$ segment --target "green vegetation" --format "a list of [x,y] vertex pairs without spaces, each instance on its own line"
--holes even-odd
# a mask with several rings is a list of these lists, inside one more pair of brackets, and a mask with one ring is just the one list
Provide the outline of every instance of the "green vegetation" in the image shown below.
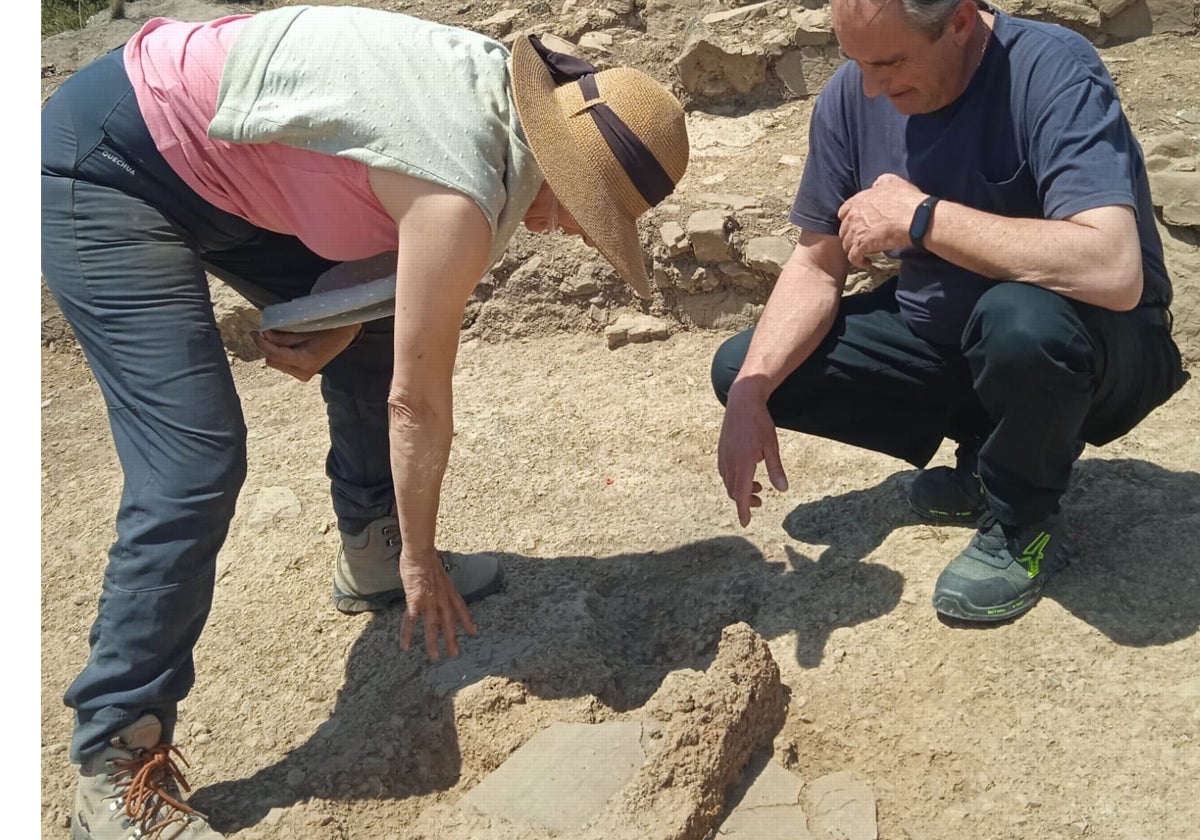
[[81,28],[91,16],[109,7],[109,0],[41,0],[41,37],[46,38],[64,31]]

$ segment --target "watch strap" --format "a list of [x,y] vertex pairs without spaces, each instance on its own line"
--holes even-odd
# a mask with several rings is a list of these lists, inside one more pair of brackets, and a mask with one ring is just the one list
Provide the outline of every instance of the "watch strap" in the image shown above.
[[924,251],[924,240],[932,220],[934,208],[940,199],[935,196],[928,196],[919,204],[914,213],[909,230],[909,236],[913,246]]

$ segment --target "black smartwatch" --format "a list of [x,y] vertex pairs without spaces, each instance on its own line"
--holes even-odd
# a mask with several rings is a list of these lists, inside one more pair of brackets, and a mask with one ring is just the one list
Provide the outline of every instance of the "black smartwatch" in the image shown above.
[[915,211],[909,229],[910,240],[917,249],[924,250],[923,241],[932,221],[934,208],[940,199],[934,196],[929,196],[921,202]]

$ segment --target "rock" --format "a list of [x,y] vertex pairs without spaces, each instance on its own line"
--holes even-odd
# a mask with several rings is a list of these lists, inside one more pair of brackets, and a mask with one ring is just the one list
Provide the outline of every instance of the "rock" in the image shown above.
[[779,671],[766,642],[744,622],[725,627],[715,659],[703,675],[692,671],[672,671],[642,710],[643,717],[663,724],[660,737],[633,781],[621,791],[584,835],[585,840],[635,840],[701,840],[709,836],[724,810],[727,793],[741,776],[753,751],[772,740],[785,719],[785,705]]
[[703,203],[716,205],[733,210],[744,210],[761,207],[761,199],[742,195],[718,193],[700,193],[694,196],[695,200]]
[[1195,158],[1200,155],[1200,144],[1194,139],[1181,131],[1174,131],[1166,134],[1147,137],[1142,140],[1143,151],[1147,158],[1152,156],[1165,158],[1173,162],[1186,162],[1190,164],[1184,167],[1189,170],[1195,170]]
[[261,311],[228,285],[210,276],[209,280],[210,296],[212,301],[215,319],[225,347],[235,357],[243,361],[251,361],[263,358],[261,353],[250,337],[250,332],[261,328]]
[[635,13],[637,9],[637,4],[636,0],[604,0],[603,6],[609,12],[616,15],[627,15]]
[[540,36],[543,45],[552,51],[572,56],[578,58],[583,58],[582,52],[576,45],[565,39],[553,34],[546,34]]
[[682,291],[692,294],[712,291],[720,287],[720,279],[718,273],[710,270],[704,266],[695,266],[691,272],[680,276],[674,285]]
[[799,804],[803,783],[801,779],[772,758],[759,768],[752,778],[743,780],[743,784],[750,783],[738,804],[738,809],[756,809],[775,806]]
[[613,37],[609,34],[601,32],[588,32],[579,37],[579,46],[585,48],[608,52],[613,43]]
[[759,278],[740,262],[732,261],[721,263],[717,266],[722,277],[730,284],[736,287],[748,290],[756,290],[760,284]]
[[671,332],[667,323],[649,315],[625,313],[619,316],[616,321],[604,330],[609,349],[616,349],[629,343],[643,343],[655,340],[666,340]]
[[[778,840],[783,837],[789,840],[814,840],[814,835],[809,832],[807,817],[800,805],[776,805],[749,809],[740,807],[730,814],[721,824],[718,835],[723,840]],[[832,835],[830,839],[840,836]]]
[[840,62],[835,49],[815,46],[808,46],[787,51],[775,61],[774,68],[776,74],[788,89],[796,96],[805,97],[819,93],[832,76]]
[[269,526],[281,521],[296,519],[302,515],[302,507],[294,491],[288,487],[264,487],[255,495],[247,521],[256,526]]
[[459,809],[472,809],[520,827],[549,830],[556,833],[577,832],[601,812],[610,799],[634,777],[644,760],[641,744],[642,727],[638,721],[612,721],[599,724],[555,723],[535,735],[460,800]]
[[574,277],[567,280],[563,284],[570,284],[574,296],[594,295],[606,287],[619,286],[623,288],[624,284],[618,278],[614,269],[606,262],[593,261],[583,263],[579,268]]
[[1116,15],[1104,19],[1102,25],[1105,34],[1111,36],[1118,41],[1126,41],[1150,35],[1153,31],[1153,22],[1149,9],[1144,0],[1136,0],[1131,4],[1125,7]]
[[1156,219],[1156,225],[1163,244],[1165,263],[1173,284],[1174,300],[1171,308],[1174,315],[1174,338],[1186,363],[1193,364],[1200,361],[1200,232],[1192,228],[1167,227]]
[[764,83],[767,77],[768,57],[750,47],[716,38],[706,26],[699,24],[690,30],[682,53],[674,62],[680,81],[689,94],[698,99],[722,99],[732,95],[747,95]]
[[531,257],[512,271],[507,280],[507,288],[512,291],[527,292],[537,289],[541,284],[541,269],[544,261],[541,256],[536,255]]
[[1197,5],[1195,0],[1143,0],[1152,21],[1152,34],[1175,34],[1188,35],[1198,32],[1197,19]]
[[1154,205],[1161,208],[1164,221],[1172,225],[1200,227],[1200,172],[1176,172],[1149,172],[1150,187]]
[[586,266],[581,268],[580,273],[566,279],[560,284],[559,291],[565,297],[583,297],[595,294],[601,289],[592,273],[586,271]]
[[1008,9],[1014,14],[1038,20],[1060,24],[1092,38],[1101,31],[1101,16],[1096,7],[1072,0],[1019,0]]
[[823,46],[833,43],[835,39],[832,27],[828,6],[824,6],[818,9],[802,9],[792,12],[792,19],[796,26],[791,42],[797,47],[812,46]]
[[790,257],[794,249],[792,243],[784,237],[768,236],[751,238],[743,247],[743,260],[749,267],[755,271],[761,272],[773,278],[777,278],[781,272],[783,266]]
[[512,29],[517,19],[521,17],[523,13],[521,9],[504,9],[483,20],[478,23],[478,30],[494,38],[500,38],[508,34]]
[[669,256],[674,257],[681,255],[690,249],[690,243],[682,226],[678,222],[670,221],[663,224],[660,229],[660,237],[667,250]]
[[767,1],[718,12],[710,13],[702,18],[703,23],[707,25],[715,25],[735,23],[741,23],[751,19],[762,17],[772,11],[775,5],[774,0],[765,0]]
[[687,220],[687,233],[698,261],[705,263],[719,263],[731,259],[733,255],[729,245],[728,236],[731,220],[724,210],[702,210],[694,213]]

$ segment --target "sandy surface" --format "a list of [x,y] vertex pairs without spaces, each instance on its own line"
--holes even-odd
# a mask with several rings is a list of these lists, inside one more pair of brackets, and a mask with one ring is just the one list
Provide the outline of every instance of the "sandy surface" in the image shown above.
[[[196,802],[233,838],[416,839],[421,813],[451,804],[549,721],[597,721],[641,706],[671,671],[708,665],[723,627],[744,620],[768,641],[788,693],[788,719],[766,739],[775,758],[805,780],[848,769],[875,791],[882,838],[1093,838],[1145,840],[1194,837],[1200,818],[1195,779],[1200,777],[1200,384],[1195,380],[1126,438],[1084,455],[1065,501],[1075,544],[1073,565],[1049,584],[1044,601],[1017,622],[988,629],[956,629],[939,622],[928,603],[938,571],[966,544],[970,531],[925,525],[906,509],[903,488],[914,472],[890,458],[795,434],[780,437],[792,490],[768,494],[748,529],[741,529],[714,467],[721,413],[707,382],[710,355],[733,328],[689,329],[683,316],[669,340],[611,350],[584,308],[499,298],[482,308],[465,334],[456,377],[456,437],[440,511],[443,549],[502,552],[509,571],[508,589],[474,608],[481,635],[463,646],[472,667],[455,673],[395,647],[400,611],[351,618],[335,612],[328,597],[337,537],[322,466],[328,438],[318,389],[231,354],[249,429],[249,475],[219,568],[214,613],[196,652],[198,683],[183,705],[179,736]],[[65,758],[71,718],[60,697],[83,663],[121,484],[102,401],[81,356],[62,338],[41,352],[41,824],[43,837],[64,837],[76,773]],[[780,228],[799,171],[778,161],[799,148],[810,104],[790,101],[767,113],[693,114],[694,137],[750,138],[694,157],[683,192],[716,190],[762,196],[764,229]],[[1182,86],[1200,52],[1194,38],[1148,40],[1110,50],[1139,128],[1159,130],[1200,99],[1194,85]],[[579,263],[582,247],[539,244],[550,267]],[[463,713],[481,707],[480,691],[496,693],[486,720]],[[672,54],[673,44],[653,42],[641,55]],[[470,15],[489,16],[501,6],[476,3]],[[520,240],[513,247],[524,258],[535,246]],[[947,445],[934,463],[953,460]]]

